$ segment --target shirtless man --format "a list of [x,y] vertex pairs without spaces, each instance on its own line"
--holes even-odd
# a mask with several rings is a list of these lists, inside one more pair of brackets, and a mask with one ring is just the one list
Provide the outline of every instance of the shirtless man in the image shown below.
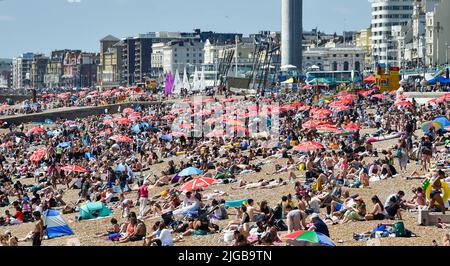
[[44,228],[43,226],[43,222],[41,218],[41,213],[37,211],[33,213],[34,218],[36,222],[35,225],[35,227],[32,233],[32,246],[41,246],[41,243],[43,235]]

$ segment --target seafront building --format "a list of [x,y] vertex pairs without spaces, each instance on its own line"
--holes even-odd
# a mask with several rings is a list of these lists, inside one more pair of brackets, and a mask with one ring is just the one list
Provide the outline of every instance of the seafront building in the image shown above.
[[119,38],[115,37],[111,35],[109,35],[100,40],[100,44],[99,63],[97,67],[97,84],[103,88],[119,87],[121,84],[123,72],[122,53],[123,48]]
[[0,59],[0,89],[4,89],[11,88],[12,86],[12,59]]
[[34,89],[45,88],[45,76],[48,64],[50,59],[46,56],[43,54],[34,54],[32,58],[31,75],[31,87]]
[[372,36],[372,54],[374,62],[383,63],[390,65],[397,65],[398,61],[397,40],[392,35],[392,26],[406,26],[408,22],[411,18],[413,13],[413,0],[372,0],[372,18],[371,22]]
[[13,58],[12,63],[12,88],[17,89],[22,89],[29,88],[31,84],[31,72],[33,56],[33,53],[24,53],[15,58]]
[[338,44],[334,42],[329,42],[323,47],[310,48],[303,52],[303,67],[304,71],[313,70],[313,69],[323,71],[352,71],[350,70],[361,71],[365,69],[365,55],[366,53],[363,49],[350,44]]
[[426,14],[426,63],[433,66],[438,65],[447,64],[449,63],[450,43],[450,17],[449,13],[450,7],[450,1],[446,0],[441,0],[438,4],[434,5],[434,9]]

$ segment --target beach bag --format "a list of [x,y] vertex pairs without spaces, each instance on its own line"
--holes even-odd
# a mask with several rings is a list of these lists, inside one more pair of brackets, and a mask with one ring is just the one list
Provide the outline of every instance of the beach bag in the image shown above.
[[406,232],[404,224],[402,221],[400,221],[394,224],[393,225],[393,232],[396,236],[397,237],[406,237]]
[[274,208],[273,213],[273,218],[276,219],[281,219],[282,217],[282,208],[281,204],[279,204]]
[[401,149],[397,149],[395,155],[396,158],[401,158],[402,157],[402,153]]
[[279,220],[275,220],[275,226],[276,226],[278,231],[287,231],[288,229],[288,227],[282,219],[277,219]]

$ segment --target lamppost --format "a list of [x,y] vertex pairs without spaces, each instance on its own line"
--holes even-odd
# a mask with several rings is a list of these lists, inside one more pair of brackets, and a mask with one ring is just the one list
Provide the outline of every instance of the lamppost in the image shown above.
[[446,51],[446,64],[447,66],[449,62],[448,59],[448,52],[450,48],[450,45],[449,47],[448,42],[445,43]]

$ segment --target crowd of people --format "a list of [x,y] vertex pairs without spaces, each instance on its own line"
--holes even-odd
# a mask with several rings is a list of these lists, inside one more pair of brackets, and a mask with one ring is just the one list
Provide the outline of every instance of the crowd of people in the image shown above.
[[[77,212],[82,204],[89,202],[101,202],[115,213],[120,213],[120,219],[112,218],[110,227],[96,236],[106,240],[121,243],[140,241],[143,245],[171,246],[189,237],[220,233],[234,246],[265,245],[282,245],[284,234],[302,230],[314,231],[330,237],[329,226],[361,221],[380,220],[402,220],[404,210],[427,209],[445,214],[448,202],[444,202],[442,183],[449,181],[444,170],[434,171],[429,179],[432,188],[429,198],[424,188],[419,187],[410,192],[401,191],[384,199],[377,195],[367,199],[350,193],[352,188],[368,188],[374,183],[393,178],[425,178],[434,167],[431,161],[446,161],[450,139],[445,130],[429,128],[423,138],[418,135],[422,124],[440,116],[448,116],[447,102],[421,105],[414,100],[402,106],[396,103],[406,102],[399,93],[376,97],[380,92],[370,89],[353,93],[345,91],[337,92],[334,101],[321,100],[314,90],[282,93],[267,98],[255,97],[225,98],[204,96],[200,102],[192,98],[181,99],[174,105],[162,102],[148,108],[138,105],[120,111],[118,115],[91,116],[70,121],[62,118],[52,124],[27,129],[22,125],[12,125],[1,135],[0,172],[0,206],[6,208],[0,224],[15,226],[29,222],[36,223],[35,229],[24,241],[31,238],[33,245],[40,245],[44,235],[42,215],[48,209],[61,209],[64,214]],[[238,206],[228,206],[229,197],[225,191],[215,190],[207,195],[203,189],[179,189],[199,175],[215,179],[215,183],[229,186],[236,190],[272,189],[285,186],[287,191],[277,204],[270,206],[265,199],[247,199]],[[396,145],[380,150],[374,149],[371,139],[399,132]],[[245,179],[248,174],[260,174],[261,168],[270,160],[278,160],[286,164],[274,164],[274,171],[261,176],[256,183]],[[251,128],[263,126],[273,131],[278,118],[277,138],[250,132]],[[87,98],[90,93],[74,101],[82,104],[99,104],[95,97]],[[79,191],[77,202],[67,201],[65,195],[72,190]],[[422,168],[410,176],[408,164],[418,163]],[[19,243],[23,240],[4,236],[1,243]],[[197,133],[198,120],[202,126],[208,124],[209,131]],[[198,173],[180,175],[183,169],[195,168]],[[56,101],[42,99],[40,105],[55,105]],[[154,173],[155,166],[164,166],[162,171]],[[370,129],[374,134],[362,133],[363,129]],[[162,193],[154,194],[155,189],[164,189]]]

